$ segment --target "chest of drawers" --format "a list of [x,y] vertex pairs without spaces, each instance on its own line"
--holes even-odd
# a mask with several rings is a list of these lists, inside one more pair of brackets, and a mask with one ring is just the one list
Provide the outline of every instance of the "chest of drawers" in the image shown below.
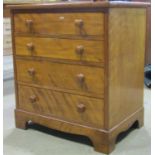
[[129,128],[136,122],[140,128],[143,124],[143,73],[145,45],[146,13],[146,3],[104,2],[79,2],[75,3],[62,3],[40,4],[26,4],[11,7],[12,28],[15,78],[16,94],[16,107],[15,111],[16,127],[25,129],[27,122],[31,121],[57,130],[74,134],[83,135],[89,137],[93,144],[96,151],[107,153],[111,152],[114,148],[116,139],[119,134]]

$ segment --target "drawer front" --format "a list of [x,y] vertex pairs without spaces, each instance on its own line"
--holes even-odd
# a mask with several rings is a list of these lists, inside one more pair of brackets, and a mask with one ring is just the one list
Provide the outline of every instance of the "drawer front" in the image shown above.
[[37,88],[19,85],[18,88],[19,103],[18,108],[23,110],[32,112],[48,116],[54,116],[59,118],[63,118],[64,120],[71,121],[75,123],[81,123],[79,124],[89,125],[94,127],[103,128],[104,118],[103,113],[104,107],[103,100],[99,99],[86,97],[82,96],[59,92],[43,89],[39,89]]
[[54,87],[58,87],[56,88],[71,90],[81,92],[98,94],[103,95],[104,85],[104,75],[103,68],[92,67],[86,66],[77,65],[63,64],[54,63],[47,61],[42,60],[38,61],[32,60],[17,59],[16,61],[17,71],[17,79],[18,81],[27,83],[32,84],[36,84],[41,86]]
[[94,35],[103,36],[104,30],[104,14],[102,13],[21,13],[19,14],[15,14],[14,18],[15,28],[14,26],[15,32],[16,33],[32,33],[52,35],[57,35],[61,34],[62,35],[80,35],[85,36]]
[[15,39],[16,51],[16,55],[31,56],[45,57],[63,59],[75,60],[88,61],[99,62],[103,62],[103,45],[104,45],[102,41],[79,40],[60,39],[52,38],[45,38],[27,37],[16,37]]

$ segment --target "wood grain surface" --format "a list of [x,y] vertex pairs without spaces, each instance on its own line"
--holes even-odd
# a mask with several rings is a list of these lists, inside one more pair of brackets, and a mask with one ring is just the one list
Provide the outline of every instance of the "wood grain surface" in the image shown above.
[[104,56],[104,43],[105,42],[101,41],[81,40],[69,39],[49,38],[35,37],[16,37],[15,40],[16,51],[16,55],[25,56],[45,57],[52,58],[72,60],[83,61],[102,62],[103,64]]
[[72,90],[82,92],[90,93],[95,94],[99,94],[103,96],[104,86],[104,75],[103,68],[94,67],[94,69],[91,68],[93,67],[85,66],[72,65],[64,64],[54,63],[42,60],[38,61],[30,60],[18,59],[16,60],[17,72],[17,79],[18,81],[30,84],[36,84],[42,86],[56,87],[64,89]]
[[39,34],[60,35],[58,34],[65,35],[78,35],[86,37],[87,36],[92,35],[96,35],[102,37],[103,37],[104,31],[104,14],[102,13],[19,13],[15,14],[14,19],[15,27],[14,25],[15,34],[22,33]]
[[139,108],[143,107],[143,102],[144,70],[144,63],[145,43],[146,21],[146,9],[129,9],[125,8],[119,9],[110,9],[109,20],[109,128],[112,128]]
[[9,8],[13,10],[16,9],[16,11],[22,11],[36,9],[41,9],[45,11],[45,10],[50,9],[54,10],[56,9],[60,12],[61,10],[66,9],[66,11],[71,11],[69,10],[75,11],[76,9],[89,11],[90,10],[96,12],[99,10],[102,11],[106,11],[102,9],[111,8],[147,8],[145,7],[150,6],[150,3],[148,2],[135,2],[129,1],[131,2],[123,1],[103,1],[99,2],[89,1],[77,1],[76,3],[74,2],[51,3],[47,3],[41,4],[43,3],[33,4],[24,4],[19,6],[17,5],[12,5],[8,6]]
[[104,106],[104,102],[102,101],[104,100],[87,97],[65,93],[50,90],[42,89],[31,87],[19,85],[18,88],[19,101],[19,105],[18,108],[27,111],[40,114],[47,116],[54,116],[61,119],[86,125],[99,128],[103,128],[104,126],[104,121],[103,123],[104,117],[103,112]]

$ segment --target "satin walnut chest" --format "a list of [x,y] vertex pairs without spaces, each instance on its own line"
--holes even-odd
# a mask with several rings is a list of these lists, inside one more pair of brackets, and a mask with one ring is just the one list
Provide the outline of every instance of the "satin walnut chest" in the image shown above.
[[96,151],[110,153],[114,148],[116,139],[119,134],[129,128],[136,122],[140,128],[143,124],[143,79],[145,45],[146,19],[146,3],[142,3],[106,2],[79,2],[73,3],[69,2],[63,3],[37,4],[27,4],[11,6],[12,32],[16,94],[16,106],[15,113],[16,127],[26,129],[28,121],[31,121],[57,130],[74,134],[83,135],[89,137],[93,144]]

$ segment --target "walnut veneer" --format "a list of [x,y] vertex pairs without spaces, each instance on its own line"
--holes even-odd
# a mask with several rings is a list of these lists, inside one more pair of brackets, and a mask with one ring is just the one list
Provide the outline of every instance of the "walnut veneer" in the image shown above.
[[114,148],[116,139],[119,134],[131,127],[133,123],[138,122],[140,128],[143,124],[143,76],[146,30],[146,7],[149,3],[141,3],[109,2],[90,2],[62,3],[40,4],[27,4],[11,6],[12,31],[13,37],[14,64],[15,72],[16,100],[17,103],[15,112],[16,120],[16,127],[25,129],[28,120],[60,131],[83,135],[90,138],[96,151],[107,153],[111,152]]

